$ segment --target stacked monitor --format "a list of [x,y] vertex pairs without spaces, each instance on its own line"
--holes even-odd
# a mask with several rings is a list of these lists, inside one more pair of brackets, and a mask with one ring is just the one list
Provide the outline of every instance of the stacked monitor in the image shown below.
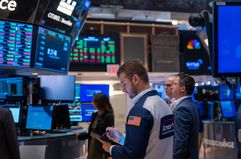
[[40,83],[42,99],[46,101],[61,101],[70,102],[74,101],[75,95],[75,76],[59,75],[51,75],[53,76],[47,75],[38,76],[40,77]]
[[241,41],[240,39],[241,35],[241,21],[239,21],[241,12],[241,3],[239,2],[223,2],[221,3],[217,2],[214,6],[214,12],[213,10],[214,18],[214,24],[213,31],[214,37],[213,46],[213,64],[214,66],[213,75],[217,77],[222,76],[240,76],[241,72],[241,67],[240,63],[241,55],[241,49],[240,45]]
[[93,107],[92,103],[94,95],[100,93],[107,94],[105,95],[109,96],[109,85],[101,84],[76,84],[75,93],[76,104],[73,104],[69,106],[70,121],[73,122],[90,122],[91,120],[92,113],[96,112],[98,110]]
[[220,106],[223,118],[230,118],[235,117],[236,113],[235,97],[235,93],[232,89],[227,86],[229,85],[221,84],[219,87],[219,92]]
[[71,68],[70,69],[74,71],[79,67],[81,67],[83,71],[106,71],[106,65],[109,64],[119,64],[120,60],[118,59],[120,58],[119,49],[118,43],[119,43],[118,37],[114,36],[100,35],[92,36],[80,35],[72,48],[72,51],[70,57],[70,64]]
[[236,109],[235,102],[233,101],[220,101],[220,103],[222,114],[224,118],[230,118],[235,117],[236,113]]
[[29,67],[30,67],[31,60],[33,31],[33,27],[34,28],[32,24],[21,23],[3,20],[0,20],[0,66],[22,67],[24,68]]
[[9,97],[23,97],[24,95],[24,86],[23,84],[24,82],[22,77],[9,77],[7,78],[0,78],[0,100],[5,100]]
[[42,27],[38,27],[36,46],[35,56],[34,67],[37,68],[64,73],[68,73],[68,68],[69,60],[68,62],[70,52],[71,44],[71,38],[68,36],[49,29]]

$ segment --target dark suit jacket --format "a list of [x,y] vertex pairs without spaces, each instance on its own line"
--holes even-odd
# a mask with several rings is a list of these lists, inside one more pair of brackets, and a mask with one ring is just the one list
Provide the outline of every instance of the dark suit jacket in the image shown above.
[[17,137],[16,130],[11,112],[9,110],[2,108],[0,108],[0,158],[3,159],[20,159],[19,148]]
[[197,109],[192,100],[191,97],[190,97],[183,99],[176,107],[173,112],[174,116],[174,150],[173,159],[198,159],[198,140],[199,122],[199,118]]

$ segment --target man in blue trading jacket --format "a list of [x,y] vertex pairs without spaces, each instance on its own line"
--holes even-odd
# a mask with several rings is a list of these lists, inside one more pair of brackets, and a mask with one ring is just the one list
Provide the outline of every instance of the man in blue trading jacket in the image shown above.
[[173,159],[198,159],[198,138],[199,122],[199,118],[197,109],[192,100],[191,96],[194,90],[195,86],[195,81],[192,77],[188,75],[183,73],[179,73],[176,77],[172,86],[172,94],[176,105],[173,112],[174,116],[174,148]]
[[[172,159],[173,147],[173,116],[171,111],[167,104],[159,97],[157,91],[151,90],[148,77],[147,71],[139,60],[134,59],[128,61],[120,67],[117,73],[118,78],[120,79],[123,91],[127,93],[132,100],[134,104],[128,115],[126,123],[126,137],[123,146],[116,145],[112,145],[106,141],[100,140],[103,144],[103,149],[111,154],[113,159]],[[117,130],[113,128],[109,128],[109,137],[116,133]]]

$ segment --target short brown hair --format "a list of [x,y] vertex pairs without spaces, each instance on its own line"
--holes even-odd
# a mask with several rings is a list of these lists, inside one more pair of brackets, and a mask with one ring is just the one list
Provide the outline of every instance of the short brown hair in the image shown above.
[[182,72],[179,73],[175,76],[179,77],[180,80],[179,81],[180,86],[184,86],[186,91],[187,95],[192,95],[193,92],[195,87],[195,79],[189,75]]
[[130,60],[129,60],[122,65],[120,67],[117,73],[118,78],[119,77],[121,73],[125,73],[128,79],[131,80],[134,74],[138,75],[142,80],[143,82],[148,83],[149,81],[148,74],[145,68],[142,63],[139,59],[132,59]]

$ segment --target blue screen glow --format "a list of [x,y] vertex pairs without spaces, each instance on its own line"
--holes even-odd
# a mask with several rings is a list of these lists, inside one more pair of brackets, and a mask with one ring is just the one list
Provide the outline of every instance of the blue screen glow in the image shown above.
[[53,106],[35,106],[29,105],[28,108],[27,116],[26,127],[27,129],[38,130],[51,130],[52,126],[52,118]]
[[[240,19],[241,11],[241,6],[218,6],[218,31],[217,29],[218,35],[218,73],[240,73],[241,71],[241,64],[240,66],[241,58],[241,23]],[[233,64],[228,64],[228,63],[232,63]]]
[[236,110],[235,105],[233,101],[220,101],[221,108],[222,114],[224,118],[233,117],[236,115]]

